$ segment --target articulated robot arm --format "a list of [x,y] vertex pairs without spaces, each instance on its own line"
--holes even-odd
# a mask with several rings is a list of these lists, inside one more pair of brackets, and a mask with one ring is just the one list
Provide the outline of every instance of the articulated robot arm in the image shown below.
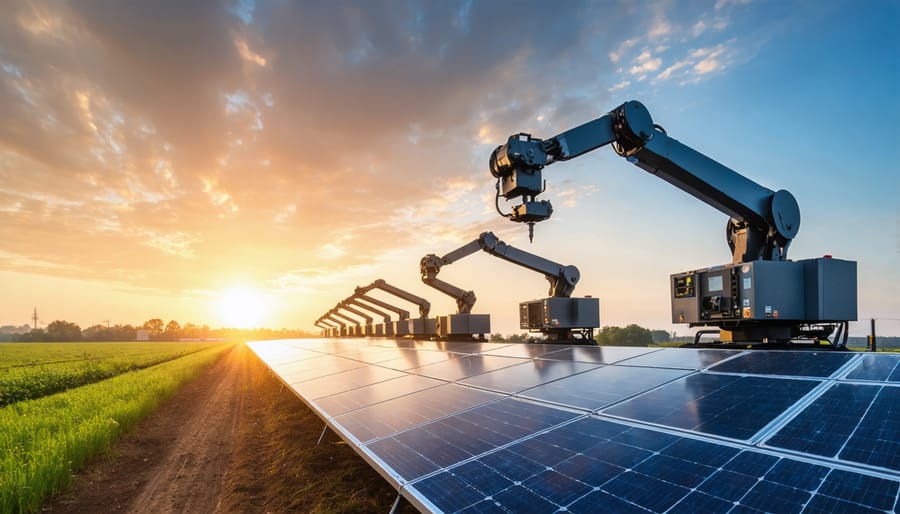
[[420,260],[420,269],[422,281],[426,284],[446,294],[454,299],[457,305],[457,313],[461,314],[470,313],[476,301],[476,297],[473,291],[467,291],[446,282],[440,279],[436,278],[442,266],[453,262],[458,259],[475,252],[479,249],[476,240],[443,257],[439,257],[433,254],[428,254]]
[[329,316],[333,319],[337,321],[339,319],[344,321],[344,323],[341,323],[342,328],[347,325],[361,326],[360,322],[338,311],[338,307],[329,312]]
[[330,322],[336,324],[337,327],[344,329],[347,325],[346,319],[340,318],[336,316],[332,309],[324,315],[321,319],[324,321]]
[[[363,295],[374,289],[379,289],[414,304],[418,305],[421,318],[427,318],[430,310],[430,302],[420,297],[389,284],[381,278],[366,286],[356,288],[354,292],[358,295]],[[392,308],[385,304],[372,302],[387,308]],[[370,301],[367,297],[367,301]]]
[[391,321],[389,314],[367,304],[361,301],[354,295],[344,300],[344,301],[340,303],[346,307],[350,305],[355,306],[373,313],[383,318],[383,322],[388,323]]
[[368,303],[396,313],[399,320],[404,320],[409,319],[409,312],[406,310],[387,303],[375,298],[360,292],[363,288],[357,288],[354,297],[357,301],[357,304],[362,305],[367,305],[359,302],[359,300],[362,300]]
[[372,317],[348,305],[349,302],[343,301],[339,302],[335,309],[338,310],[344,310],[361,318],[364,320],[366,325],[371,325],[373,321]]
[[611,143],[616,153],[639,167],[661,178],[730,216],[726,229],[727,241],[732,251],[734,263],[767,260],[786,261],[788,247],[798,231],[800,222],[799,206],[793,196],[786,190],[773,192],[668,136],[662,128],[655,124],[646,108],[638,101],[629,101],[597,119],[544,140],[521,134],[510,136],[507,143],[494,150],[490,160],[490,171],[498,181],[497,194],[508,199],[522,197],[522,203],[505,216],[514,221],[528,223],[531,236],[534,223],[548,219],[552,213],[551,203],[535,199],[543,191],[542,168],[555,162],[569,160]]
[[463,290],[436,278],[442,266],[451,264],[480,250],[504,260],[543,274],[550,283],[549,297],[570,297],[580,277],[578,269],[574,266],[565,266],[511,246],[500,240],[492,232],[483,232],[478,238],[455,250],[441,257],[433,254],[426,255],[419,263],[423,282],[455,298],[460,313],[470,312],[475,300],[474,292]]

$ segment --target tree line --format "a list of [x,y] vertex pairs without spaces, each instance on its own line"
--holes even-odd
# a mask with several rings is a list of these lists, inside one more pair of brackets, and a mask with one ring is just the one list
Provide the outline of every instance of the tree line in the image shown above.
[[253,329],[211,328],[207,325],[196,325],[192,323],[181,324],[173,319],[167,323],[159,318],[153,318],[140,325],[120,324],[106,326],[98,324],[82,329],[78,324],[63,320],[57,320],[50,323],[44,328],[37,328],[18,332],[0,333],[0,342],[41,342],[110,341],[136,341],[139,330],[146,331],[150,341],[206,340],[211,339],[268,339],[298,337],[310,337],[314,334],[300,330],[258,328]]

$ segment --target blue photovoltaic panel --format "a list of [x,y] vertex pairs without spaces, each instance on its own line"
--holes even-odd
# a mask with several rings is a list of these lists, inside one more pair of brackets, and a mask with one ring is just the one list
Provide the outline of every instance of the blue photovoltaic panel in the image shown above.
[[615,366],[606,366],[556,381],[524,391],[521,396],[542,400],[588,410],[596,410],[643,392],[685,375],[690,372],[685,370],[654,368],[635,368]]
[[362,443],[400,431],[422,423],[464,410],[497,399],[501,396],[489,392],[457,386],[452,384],[448,384],[414,393],[335,417],[334,421],[340,425]]
[[409,488],[427,499],[440,512],[490,512],[517,507],[524,512],[553,512],[562,507],[571,512],[736,512],[800,512],[806,505],[825,513],[830,506],[846,510],[828,512],[864,512],[871,510],[890,510],[897,496],[898,482],[713,443],[647,430],[618,426],[594,418],[577,421],[413,483]]
[[315,399],[332,395],[406,375],[405,373],[395,370],[373,366],[366,366],[310,380],[297,384],[296,390],[308,398]]
[[[894,384],[898,356],[843,354],[809,357],[813,353],[679,349],[503,345],[483,343],[377,339],[321,339],[250,343],[259,356],[338,433],[416,507],[427,512],[663,512],[667,513],[746,512],[888,512],[897,508],[900,477],[900,387]],[[419,374],[430,367],[442,380]],[[762,438],[764,449],[753,446]]]
[[658,349],[649,348],[625,347],[585,346],[584,345],[574,346],[566,346],[560,349],[557,344],[557,350],[540,355],[540,359],[609,364],[620,362],[637,356],[659,351]]
[[373,364],[403,358],[404,354],[404,350],[396,348],[389,348],[369,346],[364,346],[352,349],[342,352],[340,356],[346,358]]
[[866,354],[861,359],[857,367],[850,372],[846,378],[853,380],[865,380],[887,382],[900,382],[900,355]]
[[396,358],[379,362],[379,366],[387,367],[402,370],[408,370],[460,357],[464,354],[459,354],[441,351],[422,351],[407,349],[399,349],[399,354]]
[[733,373],[817,377],[825,378],[830,376],[856,356],[853,352],[842,352],[784,351],[782,352],[749,352],[713,366],[710,371]]
[[838,383],[834,385],[767,441],[767,445],[876,466],[900,471],[900,388],[895,387]]
[[509,343],[494,343],[476,342],[454,341],[441,341],[435,343],[440,350],[447,351],[452,351],[456,353],[474,354],[489,353],[508,347]]
[[389,465],[406,481],[457,463],[534,433],[572,419],[578,415],[565,411],[512,399],[506,399],[484,405],[461,413],[424,424],[393,436],[369,443],[366,448]]
[[358,409],[386,401],[430,388],[446,384],[446,382],[415,375],[407,375],[389,380],[343,393],[336,394],[328,397],[317,399],[315,403],[319,409],[329,416],[334,417]]
[[514,357],[530,359],[561,350],[560,345],[550,344],[510,344],[499,348],[487,350],[483,353],[486,355],[491,355],[507,357]]
[[525,389],[563,378],[595,368],[600,365],[577,362],[553,361],[536,360],[522,361],[518,364],[475,376],[461,381],[463,383],[509,393],[515,393]]
[[607,414],[741,440],[749,439],[786,409],[813,389],[819,382],[808,380],[708,374],[694,374],[603,411]]
[[285,365],[285,372],[283,376],[285,382],[291,384],[300,383],[309,380],[365,366],[366,364],[361,362],[328,355],[323,355],[325,356],[307,359]]
[[524,362],[524,359],[496,356],[468,355],[462,357],[417,368],[410,371],[424,376],[451,381],[462,379]]
[[688,369],[693,370],[704,369],[724,359],[737,355],[738,351],[730,350],[706,349],[666,348],[632,358],[620,363],[625,365]]

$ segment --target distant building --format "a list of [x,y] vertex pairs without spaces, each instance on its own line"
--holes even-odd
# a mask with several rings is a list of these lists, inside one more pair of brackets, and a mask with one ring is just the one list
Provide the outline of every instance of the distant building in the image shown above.
[[142,329],[138,329],[137,331],[136,329],[136,340],[139,341],[149,341],[150,339],[150,332],[147,330]]

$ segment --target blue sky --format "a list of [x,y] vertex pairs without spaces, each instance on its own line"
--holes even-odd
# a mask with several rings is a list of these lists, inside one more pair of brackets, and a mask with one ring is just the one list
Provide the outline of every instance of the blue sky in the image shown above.
[[[49,320],[68,319],[86,326],[109,319],[132,323],[155,317],[221,325],[213,305],[230,287],[250,288],[266,301],[266,325],[304,328],[355,287],[381,277],[432,300],[435,315],[453,311],[452,301],[419,283],[418,258],[427,253],[445,253],[487,230],[543,256],[580,267],[583,279],[575,293],[600,297],[602,323],[669,329],[668,274],[729,262],[724,236],[725,216],[603,149],[547,169],[548,197],[555,205],[553,220],[537,225],[534,244],[528,245],[525,229],[495,216],[487,157],[509,134],[524,131],[544,138],[601,115],[628,99],[641,100],[670,135],[771,189],[789,189],[799,201],[803,223],[789,255],[796,259],[826,254],[859,261],[860,316],[900,319],[900,172],[899,4],[895,2],[793,2],[722,0],[704,2],[563,2],[550,9],[547,3],[453,2],[156,2],[139,5],[103,2],[38,2],[13,6],[0,25],[0,246],[0,282],[9,293],[0,302],[0,323],[24,323],[35,304]],[[546,294],[543,278],[480,254],[447,268],[441,277],[477,292],[476,312],[492,313],[496,331],[514,332],[518,302]]]

